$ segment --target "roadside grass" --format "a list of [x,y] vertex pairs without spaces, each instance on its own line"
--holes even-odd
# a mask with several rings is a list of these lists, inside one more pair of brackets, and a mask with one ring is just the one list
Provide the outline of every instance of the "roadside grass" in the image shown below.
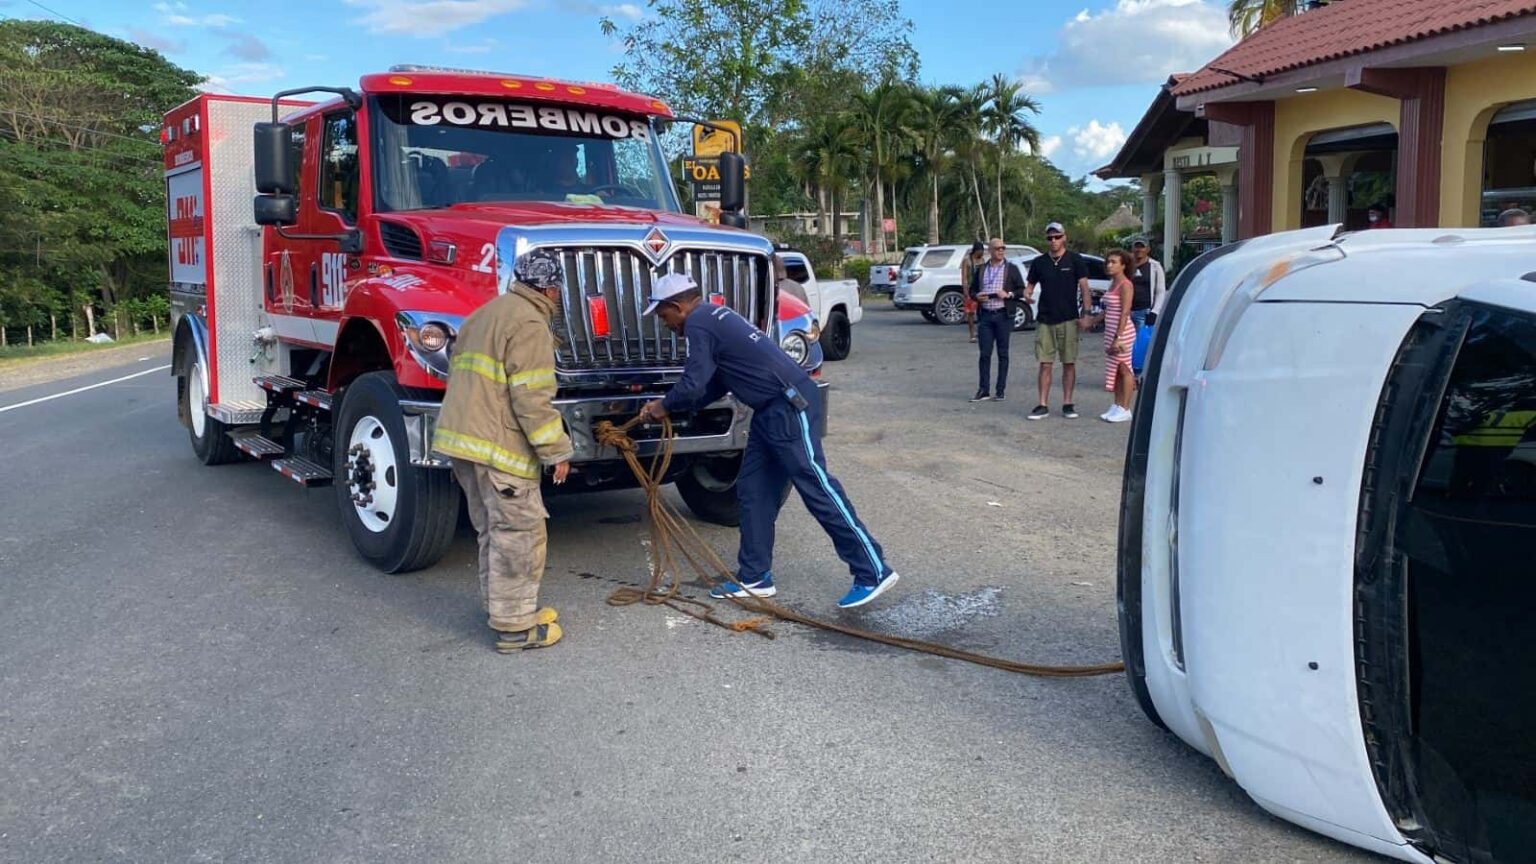
[[12,345],[0,348],[0,370],[14,370],[58,359],[140,344],[170,340],[168,334],[147,333],[127,337],[115,342],[99,344],[78,341],[72,342],[63,340],[36,344],[32,346]]

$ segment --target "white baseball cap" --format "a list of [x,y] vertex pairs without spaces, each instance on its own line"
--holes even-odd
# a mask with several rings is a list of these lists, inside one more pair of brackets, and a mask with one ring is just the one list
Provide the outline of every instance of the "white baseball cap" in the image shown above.
[[688,291],[697,290],[698,286],[692,277],[684,273],[670,273],[654,281],[651,296],[651,301],[644,311],[643,315],[651,315],[656,311],[660,304]]

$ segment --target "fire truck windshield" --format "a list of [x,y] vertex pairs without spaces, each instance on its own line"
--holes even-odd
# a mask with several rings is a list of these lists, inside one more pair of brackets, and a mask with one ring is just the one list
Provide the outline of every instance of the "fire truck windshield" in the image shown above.
[[436,208],[471,202],[518,201],[611,205],[677,212],[679,207],[665,161],[648,118],[580,106],[463,97],[400,95],[373,96],[371,121],[377,210],[381,212]]

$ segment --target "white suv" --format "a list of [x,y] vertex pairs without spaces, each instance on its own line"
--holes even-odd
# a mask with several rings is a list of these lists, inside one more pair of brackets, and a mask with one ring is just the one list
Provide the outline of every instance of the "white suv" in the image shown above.
[[[944,324],[964,323],[964,287],[961,283],[961,260],[972,248],[968,245],[938,245],[909,247],[900,266],[893,301],[895,308],[920,311],[929,322]],[[1038,250],[1023,244],[1007,245],[1006,257],[1011,260],[1038,255]]]

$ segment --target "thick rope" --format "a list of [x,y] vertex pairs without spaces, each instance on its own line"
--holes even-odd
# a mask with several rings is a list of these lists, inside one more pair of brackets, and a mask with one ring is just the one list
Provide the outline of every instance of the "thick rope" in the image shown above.
[[[735,632],[750,631],[771,639],[775,635],[766,627],[773,618],[897,647],[1017,673],[1043,677],[1086,677],[1123,672],[1124,663],[1071,666],[1033,664],[999,658],[935,643],[880,633],[811,617],[762,597],[730,598],[731,602],[754,616],[733,622],[716,617],[712,604],[680,596],[677,564],[680,557],[710,588],[734,579],[734,574],[697,530],[672,507],[661,494],[662,481],[671,465],[674,435],[670,419],[663,419],[661,445],[646,466],[629,432],[642,422],[638,416],[619,426],[603,420],[593,428],[597,443],[619,451],[647,494],[651,557],[651,580],[645,589],[619,588],[608,599],[609,605],[663,605],[689,616]],[[665,581],[668,573],[673,574],[672,582]]]

